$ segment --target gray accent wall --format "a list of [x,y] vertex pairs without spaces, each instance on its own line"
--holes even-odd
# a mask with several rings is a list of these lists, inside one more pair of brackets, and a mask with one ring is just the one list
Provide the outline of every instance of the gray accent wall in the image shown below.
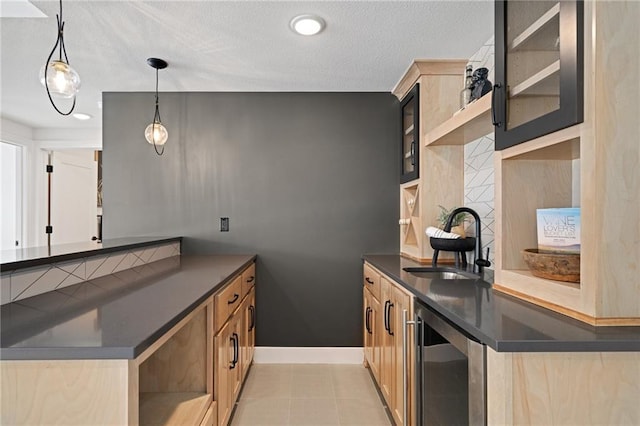
[[[257,346],[362,346],[362,253],[398,253],[399,115],[398,101],[389,93],[160,93],[160,113],[170,136],[163,156],[159,157],[143,137],[144,129],[153,117],[154,93],[103,93],[103,237],[184,235],[183,253],[254,253],[258,254],[257,315]],[[220,232],[220,217],[229,217],[230,232]]]

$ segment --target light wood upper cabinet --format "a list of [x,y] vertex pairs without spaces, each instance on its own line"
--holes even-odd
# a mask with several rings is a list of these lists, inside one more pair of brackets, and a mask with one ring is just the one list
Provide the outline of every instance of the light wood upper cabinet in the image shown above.
[[[399,100],[405,99],[412,90],[416,90],[418,102],[417,144],[418,174],[411,180],[402,180],[400,191],[400,209],[399,228],[401,253],[416,260],[428,262],[434,253],[424,232],[426,226],[435,225],[439,210],[438,204],[451,207],[463,205],[463,147],[440,146],[424,147],[425,135],[452,116],[459,108],[459,94],[464,84],[464,73],[467,60],[420,60],[413,63],[392,91]],[[406,132],[410,127],[404,126]]]
[[[640,229],[637,225],[640,199],[637,195],[640,187],[640,146],[638,142],[640,109],[638,98],[640,93],[638,53],[640,49],[640,34],[636,23],[640,20],[640,3],[635,1],[595,2],[584,2],[584,122],[497,152],[495,162],[496,197],[495,201],[496,219],[496,268],[494,288],[594,325],[640,325],[640,282],[637,271],[640,267]],[[566,283],[532,276],[522,258],[521,250],[537,247],[536,226],[536,208],[581,207],[581,283]]]
[[583,121],[583,2],[579,0],[549,0],[530,2],[497,0],[495,4],[496,35],[495,39],[496,79],[494,91],[494,116],[496,120],[496,149],[500,150],[579,123]]

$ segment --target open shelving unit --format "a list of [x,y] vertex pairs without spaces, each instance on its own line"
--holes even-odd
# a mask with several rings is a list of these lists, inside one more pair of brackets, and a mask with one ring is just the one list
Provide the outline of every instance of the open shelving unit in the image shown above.
[[400,228],[400,244],[404,249],[406,254],[415,258],[419,257],[422,241],[421,232],[422,228],[420,214],[420,187],[418,182],[414,181],[409,183],[401,185],[401,217],[399,222]]
[[208,335],[212,327],[213,303],[211,297],[207,302],[195,310],[163,336],[157,343],[146,351],[136,360],[138,364],[139,425],[164,425],[183,424],[200,425],[213,401],[213,354],[212,340]]
[[496,192],[495,207],[497,212],[496,221],[496,274],[494,288],[506,292],[566,314],[574,312],[576,317],[581,310],[581,284],[550,280],[537,277],[530,272],[523,260],[522,253],[524,249],[537,247],[536,219],[536,208],[579,207],[581,198],[580,175],[580,124],[504,150],[496,152]]
[[471,103],[444,122],[436,127],[425,135],[425,146],[454,145],[464,145],[494,131],[490,116],[491,112],[491,94],[486,94],[485,96]]
[[[418,162],[419,172],[415,179],[400,182],[400,218],[399,223],[400,253],[422,263],[430,263],[433,252],[425,232],[427,226],[436,226],[439,210],[438,205],[453,207],[463,203],[463,149],[459,146],[423,146],[424,134],[430,134],[442,123],[451,118],[459,108],[459,94],[463,85],[466,60],[416,60],[409,68],[392,92],[400,100],[406,99],[409,93],[418,91],[417,126],[411,126],[412,121],[407,119],[402,124],[405,133],[413,134]],[[460,113],[464,116],[486,104],[488,98],[478,101]],[[409,158],[404,150],[402,155]]]
[[[640,325],[640,282],[636,274],[640,265],[640,247],[638,243],[637,213],[640,209],[640,199],[628,195],[640,186],[640,174],[636,163],[628,160],[640,156],[637,134],[640,107],[637,101],[639,85],[625,58],[635,54],[640,47],[640,37],[636,24],[625,19],[632,5],[612,2],[584,2],[584,118],[583,122],[496,152],[495,164],[496,198],[496,263],[494,289],[504,292],[593,325],[603,326],[622,325]],[[569,283],[536,277],[531,274],[521,256],[521,250],[537,247],[536,209],[551,207],[581,207],[580,283]],[[555,25],[557,9],[555,5],[516,38],[517,49],[528,49],[547,33],[546,27]],[[554,62],[521,84],[520,94],[532,94],[557,77]],[[626,226],[624,216],[630,212],[634,212],[634,226]],[[605,77],[612,74],[620,75],[620,79],[614,82]],[[634,5],[636,12],[640,11],[640,5]]]

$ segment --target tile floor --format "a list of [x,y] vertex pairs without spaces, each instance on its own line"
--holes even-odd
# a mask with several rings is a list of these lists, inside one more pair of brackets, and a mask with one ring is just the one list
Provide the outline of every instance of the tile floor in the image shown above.
[[391,424],[368,370],[360,365],[308,364],[254,364],[250,370],[231,422],[231,426],[266,425],[361,425],[374,426]]

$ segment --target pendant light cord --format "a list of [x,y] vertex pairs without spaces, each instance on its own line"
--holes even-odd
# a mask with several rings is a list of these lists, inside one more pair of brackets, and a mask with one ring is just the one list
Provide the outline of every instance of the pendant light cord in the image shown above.
[[68,112],[62,112],[56,105],[51,95],[48,84],[47,75],[50,61],[57,48],[59,49],[59,61],[62,62],[63,54],[66,63],[68,66],[69,62],[64,44],[63,32],[64,24],[62,20],[62,0],[59,0],[59,14],[56,15],[58,30],[58,36],[55,44],[46,61],[44,71],[44,80],[47,94],[52,105],[58,113],[64,116],[70,115],[74,109],[76,104],[76,96],[74,95],[72,106]]
[[155,151],[157,155],[161,156],[164,152],[164,145],[161,146],[161,150],[158,150],[158,147],[156,143],[156,134],[155,129],[157,123],[161,123],[160,117],[159,106],[158,83],[159,78],[158,75],[160,69],[156,68],[156,75],[155,98],[155,109],[152,128],[152,138]]

